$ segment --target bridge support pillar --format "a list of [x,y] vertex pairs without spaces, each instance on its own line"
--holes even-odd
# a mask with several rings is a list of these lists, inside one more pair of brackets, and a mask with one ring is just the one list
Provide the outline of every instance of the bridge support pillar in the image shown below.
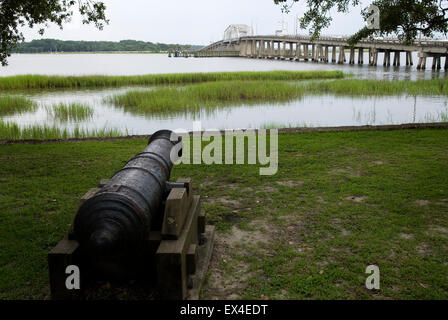
[[407,51],[406,54],[406,66],[412,66],[413,64],[412,51]]
[[444,69],[447,70],[448,70],[448,56],[445,56],[445,64]]
[[393,66],[400,66],[400,51],[395,51],[394,53],[394,57]]
[[332,49],[332,63],[336,63],[336,53],[337,51],[336,46],[333,46]]
[[251,58],[254,58],[256,55],[256,40],[252,40],[251,47]]
[[285,59],[286,49],[286,42],[284,41],[280,43],[279,42],[280,55],[280,59],[283,60]]
[[390,62],[391,52],[389,50],[385,50],[384,55],[384,56],[383,66],[389,67],[390,66]]
[[329,46],[325,46],[324,61],[324,62],[328,63],[329,61]]
[[339,57],[338,64],[342,64],[346,61],[345,52],[345,47],[341,46],[339,48]]
[[264,56],[265,48],[265,44],[264,40],[260,40],[259,43],[259,49],[257,58],[262,58]]
[[309,44],[304,44],[304,61],[308,61],[309,59]]
[[364,61],[363,59],[364,57],[363,58],[364,54],[364,50],[363,48],[359,48],[358,51],[358,63],[359,65],[363,65]]
[[353,65],[355,61],[355,50],[354,48],[350,48],[350,51],[349,64],[352,64]]
[[295,57],[296,61],[300,61],[301,55],[301,44],[299,41],[296,45],[296,50]]

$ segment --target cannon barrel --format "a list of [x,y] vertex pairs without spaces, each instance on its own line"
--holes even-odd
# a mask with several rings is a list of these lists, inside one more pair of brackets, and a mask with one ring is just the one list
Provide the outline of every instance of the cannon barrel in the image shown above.
[[161,214],[161,207],[168,188],[167,184],[173,164],[170,157],[173,147],[181,140],[171,141],[172,132],[168,130],[161,130],[152,135],[146,148],[132,159],[111,178],[109,182],[92,197],[82,204],[77,213],[74,222],[74,233],[83,253],[87,258],[88,264],[99,274],[109,277],[121,277],[135,271],[145,253],[149,232],[154,219]]

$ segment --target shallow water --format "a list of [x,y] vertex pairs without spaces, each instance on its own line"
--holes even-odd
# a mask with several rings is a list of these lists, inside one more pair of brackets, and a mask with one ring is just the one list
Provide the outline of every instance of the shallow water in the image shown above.
[[[446,97],[411,97],[405,96],[383,97],[360,97],[355,98],[330,95],[316,96],[307,96],[291,102],[278,104],[259,104],[247,106],[233,106],[212,110],[204,110],[197,113],[178,114],[170,116],[131,114],[104,102],[103,98],[113,94],[125,92],[131,88],[116,89],[44,92],[29,94],[25,95],[41,105],[35,112],[2,118],[6,121],[16,122],[22,126],[36,124],[58,125],[60,127],[74,128],[76,126],[91,129],[115,128],[130,134],[149,134],[161,129],[181,129],[192,130],[192,121],[201,121],[203,129],[269,128],[274,127],[308,127],[358,125],[373,125],[410,123],[442,121],[438,115],[442,112],[448,115],[448,103]],[[78,123],[67,123],[56,120],[47,112],[46,107],[61,102],[72,102],[70,101],[85,102],[94,107],[94,114],[92,118]]]
[[[114,94],[127,92],[131,88],[60,91],[29,91],[18,93],[26,96],[37,102],[40,106],[35,112],[1,118],[2,120],[14,122],[22,126],[34,124],[56,125],[62,128],[70,128],[79,127],[91,129],[113,128],[132,134],[148,134],[160,129],[183,129],[192,130],[192,121],[200,120],[204,129],[218,129],[323,126],[394,124],[442,121],[448,113],[446,97],[408,97],[404,96],[386,97],[374,97],[308,96],[292,102],[277,104],[263,104],[247,106],[231,106],[211,111],[205,110],[194,114],[190,113],[167,116],[154,116],[131,114],[104,102],[103,98]],[[448,76],[448,72],[418,71],[413,67],[383,67],[381,62],[379,67],[340,65],[332,64],[239,58],[169,58],[165,55],[149,54],[44,54],[40,55],[13,55],[10,59],[10,66],[0,69],[0,76],[27,74],[85,75],[92,74],[123,75],[194,72],[294,70],[341,70],[348,73],[353,73],[355,78],[368,79],[403,80],[427,79]],[[59,102],[82,102],[95,108],[93,117],[79,123],[58,122],[47,112],[46,107]]]

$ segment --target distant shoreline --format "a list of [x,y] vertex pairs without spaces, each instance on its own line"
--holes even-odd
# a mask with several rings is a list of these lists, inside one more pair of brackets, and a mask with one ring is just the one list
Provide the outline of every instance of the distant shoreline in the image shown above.
[[22,53],[13,53],[11,54],[18,55],[31,55],[46,54],[50,55],[51,54],[61,55],[62,54],[168,54],[168,51],[161,52],[145,51],[91,51],[93,52],[85,51],[75,51],[73,52],[38,52],[30,53],[32,52]]

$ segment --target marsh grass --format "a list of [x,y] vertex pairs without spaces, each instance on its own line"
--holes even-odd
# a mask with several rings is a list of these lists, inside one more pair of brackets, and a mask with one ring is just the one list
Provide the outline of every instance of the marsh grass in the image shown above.
[[50,89],[67,88],[72,89],[102,87],[139,86],[148,86],[180,84],[187,84],[207,82],[245,80],[253,80],[288,81],[318,79],[339,79],[344,77],[344,73],[340,71],[269,71],[267,72],[230,72],[208,73],[157,74],[130,76],[57,76],[35,75],[23,75],[4,77],[0,77],[0,90],[35,89]]
[[47,113],[53,117],[53,118],[58,120],[62,122],[78,122],[83,121],[89,119],[93,116],[94,112],[92,107],[83,104],[81,103],[76,102],[68,104],[64,103],[57,104],[50,107],[46,107]]
[[437,79],[410,81],[395,81],[373,80],[365,80],[343,79],[342,80],[328,81],[314,81],[304,84],[301,89],[307,93],[320,94],[324,94],[326,93],[338,95],[367,96],[380,95],[380,96],[395,95],[402,95],[404,94],[412,96],[419,95],[424,96],[433,95],[437,96],[444,95],[448,95],[448,79]]
[[177,86],[158,88],[146,91],[140,90],[133,90],[126,93],[105,98],[105,102],[110,103],[126,111],[137,114],[148,114],[155,115],[174,114],[184,112],[190,113],[202,110],[210,110],[222,107],[244,105],[288,102],[306,95],[315,95],[328,94],[350,96],[385,96],[396,95],[425,96],[429,95],[438,96],[448,95],[448,79],[434,79],[432,80],[410,81],[398,81],[394,82],[377,80],[340,80],[297,82],[275,81],[226,81],[198,84],[181,87]]
[[435,115],[430,113],[427,113],[424,118],[424,122],[448,122],[448,108],[444,109],[446,110],[437,111],[437,112]]
[[232,105],[238,105],[255,103],[286,102],[298,98],[301,94],[296,85],[284,82],[264,81],[227,81],[223,82],[205,83],[181,87],[172,87],[158,88],[148,91],[130,91],[126,93],[104,98],[106,102],[122,108],[126,111],[139,114],[155,114],[176,113],[185,111],[192,112],[202,109],[212,109]]
[[20,114],[33,111],[36,109],[36,104],[32,101],[24,97],[18,96],[12,96],[6,95],[8,96],[0,96],[0,116],[11,116],[16,114]]
[[56,139],[83,138],[89,138],[98,137],[98,138],[107,137],[128,136],[128,131],[124,132],[117,129],[88,129],[76,127],[72,130],[68,130],[67,128],[60,128],[56,126],[40,125],[30,125],[25,127],[21,127],[15,123],[2,121],[0,119],[0,139],[7,140],[26,140],[33,139],[31,140]]

